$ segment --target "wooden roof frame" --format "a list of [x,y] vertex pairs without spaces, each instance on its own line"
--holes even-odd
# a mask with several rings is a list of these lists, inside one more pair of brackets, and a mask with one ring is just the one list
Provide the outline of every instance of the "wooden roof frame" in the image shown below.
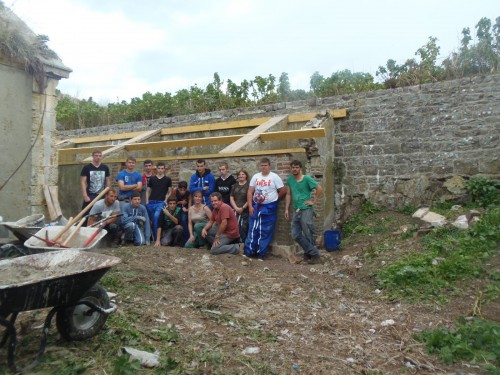
[[[240,151],[243,147],[258,140],[263,142],[307,138],[320,138],[326,136],[326,130],[322,128],[309,128],[296,130],[276,131],[267,131],[284,123],[307,122],[320,113],[310,112],[285,115],[215,123],[209,124],[189,125],[169,128],[86,137],[75,138],[62,141],[56,144],[59,149],[60,164],[80,164],[90,162],[92,158],[88,157],[81,161],[66,162],[62,160],[65,155],[88,153],[95,149],[101,150],[109,163],[115,162],[108,156],[120,150],[136,150],[170,148],[193,147],[211,145],[229,145],[216,154],[176,156],[164,156],[150,159],[166,160],[175,159],[209,158],[238,156],[261,155],[260,151]],[[248,133],[224,136],[168,140],[153,142],[144,142],[149,138],[159,135],[161,136],[222,130],[240,128],[252,128]],[[331,118],[342,118],[347,116],[347,109],[327,110]],[[88,143],[116,141],[125,140],[119,144],[77,147],[68,147]],[[287,152],[304,152],[304,148],[291,148]],[[266,150],[261,154],[270,153],[283,153],[278,150]]]

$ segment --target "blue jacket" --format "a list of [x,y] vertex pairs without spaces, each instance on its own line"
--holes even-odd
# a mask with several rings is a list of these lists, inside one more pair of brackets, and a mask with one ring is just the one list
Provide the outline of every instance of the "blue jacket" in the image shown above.
[[[190,181],[189,190],[192,195],[196,191],[202,191],[203,195],[203,203],[211,208],[210,194],[214,192],[215,188],[215,177],[211,173],[210,169],[205,169],[205,174],[202,176],[197,172],[191,176]],[[206,190],[203,190],[204,185],[210,187]]]
[[121,225],[123,226],[129,223],[138,223],[137,217],[141,216],[145,218],[146,220],[144,224],[144,235],[146,239],[150,239],[151,235],[150,220],[146,208],[141,204],[136,208],[133,207],[131,203],[126,203],[122,208],[121,212],[122,214],[121,221]]

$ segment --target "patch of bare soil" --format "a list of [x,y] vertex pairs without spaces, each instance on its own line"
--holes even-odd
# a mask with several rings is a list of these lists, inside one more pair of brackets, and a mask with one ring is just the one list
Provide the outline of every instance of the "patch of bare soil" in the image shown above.
[[[108,290],[117,294],[116,299],[119,308],[113,319],[126,321],[129,326],[121,329],[117,323],[108,322],[107,327],[100,335],[77,347],[85,350],[71,350],[72,343],[59,342],[54,344],[68,347],[73,358],[84,359],[93,353],[108,352],[97,356],[86,373],[93,374],[109,374],[109,364],[121,346],[132,346],[139,350],[156,351],[176,362],[169,367],[178,373],[205,374],[414,374],[448,373],[453,374],[481,374],[481,368],[464,363],[448,366],[440,363],[437,357],[426,354],[422,345],[411,336],[425,329],[451,324],[456,317],[469,315],[474,305],[475,295],[467,288],[461,296],[450,296],[449,305],[389,302],[377,288],[371,274],[383,262],[388,262],[408,251],[419,251],[418,241],[411,236],[403,238],[397,233],[405,225],[416,224],[411,218],[395,213],[379,213],[376,220],[380,220],[381,232],[373,234],[356,234],[343,243],[342,250],[330,253],[321,252],[323,263],[318,265],[290,264],[287,259],[271,255],[264,261],[250,260],[241,256],[225,255],[213,256],[205,249],[192,250],[177,248],[136,247],[97,250],[123,259],[102,279]],[[167,342],[158,335],[174,324],[180,335],[175,342]],[[43,369],[58,369],[51,362],[63,361],[67,351],[52,354]],[[491,317],[494,313],[487,305],[482,309]],[[130,330],[138,333],[131,339]],[[0,360],[5,365],[5,357],[2,353]],[[153,373],[152,369],[140,373]]]

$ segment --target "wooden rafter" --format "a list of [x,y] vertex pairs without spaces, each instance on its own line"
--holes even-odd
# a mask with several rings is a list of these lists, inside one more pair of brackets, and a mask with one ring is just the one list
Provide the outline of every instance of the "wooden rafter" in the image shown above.
[[[142,141],[155,135],[159,134],[161,130],[159,129],[155,129],[157,130],[153,130],[142,132],[141,134],[134,137],[120,144],[107,149],[103,151],[102,152],[103,156],[105,156],[120,150],[131,144]],[[85,159],[84,158],[84,162],[91,162],[93,157],[89,157]]]
[[[224,154],[217,153],[213,154],[197,154],[175,155],[169,156],[149,157],[140,157],[136,158],[138,163],[142,162],[147,159],[155,161],[184,160],[211,159],[255,156],[259,155],[280,154],[285,154],[287,153],[292,154],[305,153],[305,148],[297,148],[277,149],[230,153]],[[60,161],[58,165],[75,165],[84,164],[84,161]],[[124,161],[123,159],[118,159],[106,158],[105,163],[120,163]]]

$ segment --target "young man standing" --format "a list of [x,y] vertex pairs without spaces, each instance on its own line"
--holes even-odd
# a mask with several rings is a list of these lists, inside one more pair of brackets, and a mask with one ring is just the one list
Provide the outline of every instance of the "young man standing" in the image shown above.
[[167,176],[165,176],[165,163],[159,162],[157,165],[157,174],[150,177],[147,188],[145,201],[147,210],[152,223],[152,233],[155,241],[156,239],[158,224],[158,220],[161,214],[162,208],[166,205],[168,197],[172,194],[172,180]]
[[[115,190],[108,190],[104,198],[96,202],[92,207],[89,213],[88,224],[90,226],[100,220],[106,219],[104,227],[108,232],[108,241],[112,247],[116,247],[119,245],[121,232],[120,223],[120,218],[114,215],[120,215],[120,206],[117,200],[117,194]],[[105,219],[109,217],[112,218]]]
[[265,257],[274,233],[277,218],[278,200],[282,198],[286,195],[286,190],[280,177],[272,171],[269,158],[262,158],[259,164],[261,172],[256,174],[251,178],[247,195],[247,201],[249,209],[249,231],[245,242],[244,251],[245,256],[256,257],[261,260]]
[[149,245],[151,236],[150,227],[150,223],[146,208],[141,203],[140,192],[134,192],[131,194],[130,203],[125,203],[122,209],[122,215],[121,223],[124,234],[124,239],[127,241],[132,241],[135,246]]
[[210,250],[211,254],[217,255],[226,253],[233,254],[238,254],[240,250],[240,245],[238,244],[239,236],[239,229],[237,220],[233,209],[222,201],[221,193],[213,192],[210,197],[213,208],[211,219],[205,226],[202,231],[202,237],[206,238],[207,242],[212,245]]
[[147,189],[150,183],[150,179],[154,176],[153,172],[153,168],[154,169],[152,160],[148,159],[144,161],[144,171],[142,175],[142,187],[141,196],[141,200],[145,205],[147,202],[146,196],[147,192]]
[[[304,251],[304,260],[311,264],[316,264],[320,262],[320,257],[319,252],[314,243],[314,234],[315,230],[313,221],[314,217],[314,210],[313,208],[323,191],[322,187],[310,176],[302,174],[302,163],[297,160],[293,160],[290,165],[292,175],[287,178],[287,190],[285,212],[285,218],[290,221],[289,208],[291,201],[294,210],[292,218],[291,227],[292,238],[301,246]],[[315,194],[313,199],[311,199],[311,192],[315,189]]]
[[189,190],[192,195],[196,191],[202,191],[203,195],[203,203],[211,209],[210,195],[214,192],[215,186],[215,178],[211,173],[210,169],[206,168],[206,162],[203,158],[196,161],[196,172],[191,176],[190,181]]
[[128,157],[126,161],[126,169],[122,170],[118,175],[116,180],[119,188],[118,199],[122,207],[124,203],[128,203],[133,193],[136,192],[140,194],[142,191],[142,177],[139,173],[134,170],[136,163],[136,159],[132,157]]
[[237,182],[233,175],[229,173],[228,163],[222,162],[219,166],[220,177],[217,178],[215,187],[215,191],[220,193],[222,196],[223,202],[230,205],[230,195],[232,186]]
[[80,182],[83,199],[82,210],[107,187],[111,186],[109,166],[101,163],[102,157],[102,152],[97,149],[92,152],[93,161],[82,168]]

